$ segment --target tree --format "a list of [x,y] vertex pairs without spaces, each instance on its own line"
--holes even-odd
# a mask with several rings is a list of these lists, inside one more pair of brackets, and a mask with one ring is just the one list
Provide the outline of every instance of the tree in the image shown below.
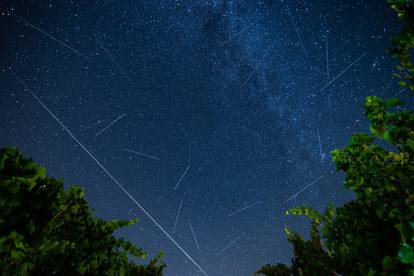
[[[294,248],[294,257],[290,266],[282,264],[264,266],[255,273],[270,276],[311,275],[414,275],[414,111],[404,107],[402,102],[395,98],[383,100],[375,96],[366,97],[364,105],[366,116],[370,123],[370,134],[354,134],[347,147],[331,152],[337,169],[345,172],[345,187],[355,193],[354,199],[338,208],[328,207],[323,214],[305,206],[301,206],[288,210],[286,214],[308,216],[312,220],[310,240],[306,240],[298,234],[286,229],[287,235]],[[400,34],[394,38],[391,54],[399,60],[396,77],[399,78],[399,84],[414,93],[414,67],[411,62],[411,53],[414,46],[414,0],[389,0],[388,4],[406,24]]]
[[34,163],[31,159],[27,159],[15,148],[0,149],[0,270],[2,275],[127,275],[135,275],[152,276],[161,275],[165,265],[160,259],[161,255],[157,256],[144,265],[135,263],[137,259],[145,259],[148,255],[141,249],[121,238],[115,238],[112,233],[118,228],[133,224],[138,220],[107,221],[95,217],[84,198],[84,191],[81,187],[73,186],[68,189],[64,189],[62,180],[56,180],[46,175],[46,169]]

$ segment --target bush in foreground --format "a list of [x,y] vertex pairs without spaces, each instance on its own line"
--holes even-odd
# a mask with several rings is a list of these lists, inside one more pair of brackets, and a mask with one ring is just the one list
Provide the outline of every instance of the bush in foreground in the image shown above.
[[150,260],[148,264],[142,265],[136,263],[136,259],[144,259],[148,256],[143,250],[124,240],[113,236],[114,231],[121,227],[134,224],[137,220],[125,221],[107,221],[95,217],[84,198],[84,192],[82,188],[73,186],[65,190],[62,181],[51,178],[46,175],[46,169],[34,163],[31,159],[27,159],[15,148],[0,149],[0,270],[2,275],[127,275],[160,276],[165,266],[158,256]]

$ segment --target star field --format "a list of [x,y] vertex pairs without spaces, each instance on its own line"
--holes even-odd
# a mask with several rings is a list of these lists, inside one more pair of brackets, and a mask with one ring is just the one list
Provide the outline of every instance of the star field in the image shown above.
[[[86,197],[97,216],[107,219],[128,219],[139,217],[139,223],[117,232],[153,255],[163,249],[167,266],[165,275],[204,275],[197,264],[209,275],[251,275],[264,263],[289,262],[292,255],[282,227],[289,225],[305,233],[307,223],[284,215],[286,209],[303,203],[320,210],[332,201],[337,206],[353,196],[342,187],[343,174],[335,172],[329,151],[345,146],[352,133],[368,131],[362,108],[363,97],[373,94],[388,98],[400,92],[397,83],[392,77],[394,61],[387,52],[390,40],[399,31],[398,21],[382,0],[358,1],[285,0],[251,1],[154,1],[40,1],[6,1],[0,4],[0,119],[0,147],[16,146],[25,154],[46,167],[52,176],[65,179],[65,185],[80,184],[86,188]],[[135,199],[147,214],[131,199]]]

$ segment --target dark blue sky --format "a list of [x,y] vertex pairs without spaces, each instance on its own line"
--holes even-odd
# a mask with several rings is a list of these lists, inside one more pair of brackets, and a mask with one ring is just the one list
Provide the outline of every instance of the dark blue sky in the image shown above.
[[399,30],[398,21],[382,0],[358,1],[298,1],[218,1],[45,1],[3,1],[0,5],[0,119],[0,146],[16,146],[39,163],[47,167],[51,175],[65,178],[66,185],[79,184],[86,188],[88,200],[98,216],[108,219],[138,217],[141,221],[119,233],[154,255],[163,249],[168,266],[165,275],[203,275],[198,269],[74,140],[24,87],[23,82],[77,138],[96,159],[209,275],[251,275],[264,263],[289,262],[292,252],[282,229],[286,224],[303,231],[307,228],[296,219],[283,215],[287,208],[303,203],[321,210],[330,202],[340,204],[352,196],[342,185],[343,174],[336,173],[329,154],[330,150],[345,146],[352,132],[367,132],[367,122],[363,116],[362,101],[368,95],[392,96],[400,92],[392,75],[393,61],[386,52],[391,39]]

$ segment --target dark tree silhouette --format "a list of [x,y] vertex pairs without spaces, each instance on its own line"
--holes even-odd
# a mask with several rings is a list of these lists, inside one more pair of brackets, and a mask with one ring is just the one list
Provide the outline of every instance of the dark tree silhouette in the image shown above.
[[132,275],[153,276],[162,275],[164,264],[158,256],[150,260],[148,264],[137,264],[137,259],[144,259],[148,256],[144,251],[121,238],[115,238],[112,232],[121,227],[134,224],[137,220],[125,221],[107,221],[95,217],[85,201],[83,189],[77,186],[73,186],[68,189],[64,189],[62,180],[56,180],[46,175],[46,169],[34,163],[31,159],[27,159],[14,148],[5,148],[0,151],[0,270],[2,275]]
[[[287,235],[294,248],[294,257],[290,266],[282,264],[264,266],[255,273],[270,276],[313,275],[414,275],[414,112],[409,108],[405,108],[400,100],[395,98],[383,100],[375,96],[366,97],[364,105],[366,116],[370,123],[370,134],[354,134],[348,146],[340,150],[335,150],[331,153],[338,169],[346,173],[345,187],[355,192],[355,199],[338,208],[328,207],[322,215],[311,208],[301,206],[288,210],[287,214],[308,216],[312,220],[310,240],[306,240],[298,234],[286,229]],[[414,0],[389,0],[388,4],[405,23],[403,30],[394,38],[391,53],[399,62],[395,76],[399,79],[399,83],[411,97],[414,90],[414,67],[412,63],[412,53],[414,46]]]

